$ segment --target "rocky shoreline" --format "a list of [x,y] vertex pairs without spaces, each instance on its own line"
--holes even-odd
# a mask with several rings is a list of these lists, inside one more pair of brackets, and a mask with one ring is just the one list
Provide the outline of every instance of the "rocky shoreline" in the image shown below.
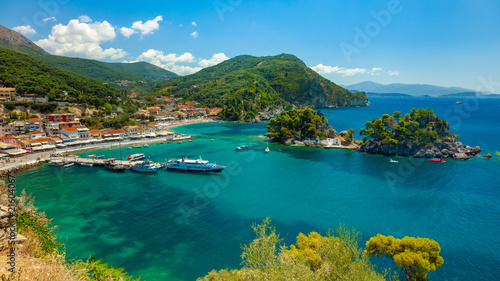
[[473,147],[465,146],[460,142],[437,142],[430,148],[427,146],[423,147],[419,147],[413,142],[409,140],[405,140],[400,146],[393,146],[381,143],[381,142],[370,141],[363,144],[358,148],[359,151],[371,154],[380,154],[390,156],[396,155],[401,156],[412,156],[416,158],[450,158],[458,160],[468,160],[472,157],[477,156],[481,150],[480,146]]

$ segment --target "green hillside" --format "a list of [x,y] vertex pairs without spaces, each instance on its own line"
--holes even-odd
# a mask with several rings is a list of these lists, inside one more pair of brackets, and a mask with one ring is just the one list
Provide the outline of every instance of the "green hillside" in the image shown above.
[[85,103],[97,106],[102,106],[106,103],[115,104],[121,104],[125,107],[133,106],[131,101],[124,95],[113,89],[93,79],[60,69],[21,53],[3,48],[0,48],[0,82],[8,87],[15,87],[18,93],[48,94],[51,100],[60,100],[64,98],[63,91],[67,91],[71,100],[80,103]]
[[120,70],[146,78],[149,78],[159,82],[162,82],[174,78],[178,77],[178,75],[172,72],[151,64],[144,62],[136,62],[134,63],[105,63],[110,67],[114,69]]
[[301,60],[292,55],[282,54],[277,56],[257,57],[245,55],[236,57],[188,76],[175,78],[160,84],[162,91],[173,94],[178,97],[200,101],[208,106],[235,106],[236,101],[247,100],[260,110],[270,106],[292,104],[299,106],[305,105],[318,108],[325,107],[356,106],[364,106],[368,103],[365,93],[353,93],[322,77],[304,64]]

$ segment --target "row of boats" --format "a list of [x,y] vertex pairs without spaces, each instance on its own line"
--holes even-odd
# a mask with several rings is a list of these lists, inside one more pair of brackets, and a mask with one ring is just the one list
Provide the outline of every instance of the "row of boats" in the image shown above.
[[[197,159],[188,159],[187,157],[176,160],[170,160],[165,163],[156,163],[149,160],[143,161],[138,161],[145,158],[145,154],[139,153],[127,156],[127,159],[132,163],[129,165],[124,165],[122,162],[112,158],[107,159],[103,161],[105,169],[115,172],[124,172],[129,169],[138,172],[153,173],[165,167],[165,168],[175,170],[189,171],[208,172],[221,172],[225,167],[208,161],[201,158]],[[75,162],[64,162],[61,160],[54,160],[49,164],[52,166],[58,166],[69,167],[75,165]],[[94,165],[88,162],[81,162],[80,165],[91,167]],[[95,155],[89,155],[88,159],[96,159]]]

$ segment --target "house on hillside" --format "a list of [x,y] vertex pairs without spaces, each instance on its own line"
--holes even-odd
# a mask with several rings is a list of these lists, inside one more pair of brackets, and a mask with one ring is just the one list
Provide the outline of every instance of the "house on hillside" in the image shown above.
[[30,139],[35,139],[44,138],[46,137],[46,133],[39,131],[32,131],[34,132],[30,132],[25,135],[28,135]]
[[27,129],[31,132],[38,131],[42,131],[43,129],[43,120],[39,118],[31,118],[24,121],[25,125],[25,129]]
[[338,136],[333,139],[333,143],[331,144],[335,145],[340,146],[343,139],[343,137],[342,136]]
[[[62,128],[64,129],[60,130],[61,134],[65,136],[71,140],[71,141],[75,141],[79,139],[79,133],[78,128],[73,127],[69,127],[67,128]],[[64,142],[64,139],[63,140]]]

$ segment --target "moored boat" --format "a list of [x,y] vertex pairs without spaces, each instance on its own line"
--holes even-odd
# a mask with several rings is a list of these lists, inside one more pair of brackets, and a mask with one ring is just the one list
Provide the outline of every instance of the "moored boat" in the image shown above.
[[104,159],[105,155],[100,155],[95,158],[99,159]]
[[92,159],[96,158],[96,155],[94,154],[90,155],[87,156],[88,159]]
[[79,164],[82,166],[89,167],[91,167],[94,165],[91,163],[83,162]]
[[74,165],[74,163],[68,163],[63,165],[65,166],[63,167],[70,167]]
[[169,169],[189,171],[210,172],[220,172],[226,167],[224,166],[218,165],[214,163],[210,163],[209,161],[200,159],[192,160],[186,157],[176,160],[171,160],[166,163],[166,168]]
[[116,172],[126,172],[124,171],[128,168],[127,167],[123,165],[118,163],[114,158],[111,158],[107,160],[106,159],[104,167],[108,170]]
[[398,163],[399,161],[391,159],[390,158],[390,162],[393,163]]
[[51,160],[49,163],[51,166],[58,167],[65,165],[65,162],[62,160]]
[[442,158],[444,157],[439,157],[441,158],[430,158],[429,161],[434,162],[444,162],[446,161]]
[[148,160],[141,163],[137,163],[137,164],[131,166],[130,169],[137,172],[143,172],[147,173],[158,172],[158,171],[160,167],[151,161]]
[[135,153],[137,154],[133,154],[126,157],[128,161],[134,161],[139,160],[145,158],[145,155],[142,153]]

